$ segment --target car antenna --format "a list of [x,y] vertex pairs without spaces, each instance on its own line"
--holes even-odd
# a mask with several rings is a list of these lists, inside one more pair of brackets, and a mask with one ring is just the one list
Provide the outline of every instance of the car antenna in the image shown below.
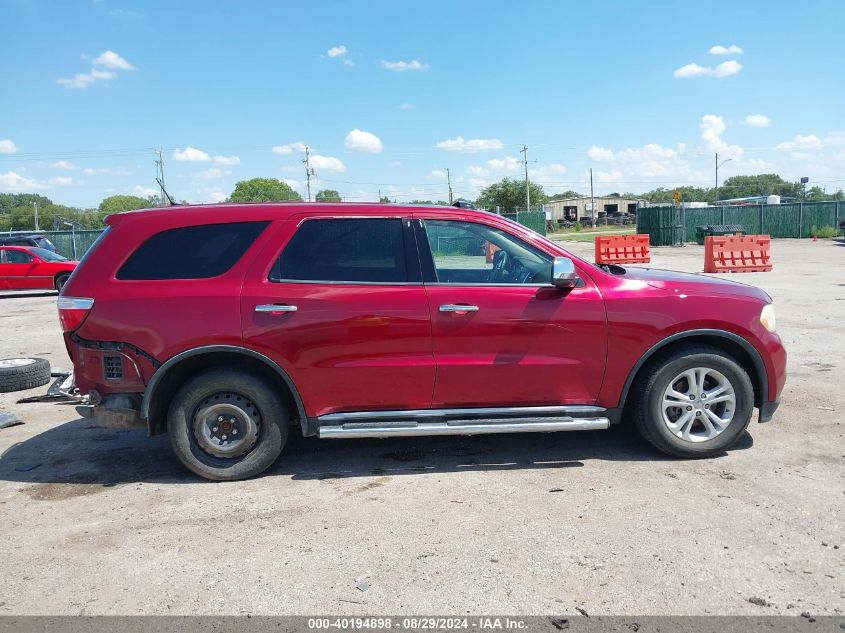
[[157,177],[156,180],[165,196],[167,197],[170,206],[177,206],[177,204],[173,197],[167,192],[161,179]]

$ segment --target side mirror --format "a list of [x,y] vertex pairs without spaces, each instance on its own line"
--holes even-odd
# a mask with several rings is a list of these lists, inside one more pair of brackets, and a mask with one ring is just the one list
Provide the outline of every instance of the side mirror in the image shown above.
[[574,264],[571,259],[564,257],[556,257],[553,262],[552,268],[551,283],[554,287],[564,289],[570,289],[576,287],[579,280]]

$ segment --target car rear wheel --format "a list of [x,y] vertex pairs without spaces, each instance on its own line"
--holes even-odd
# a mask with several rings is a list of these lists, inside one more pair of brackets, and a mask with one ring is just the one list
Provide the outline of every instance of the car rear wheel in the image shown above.
[[9,359],[0,359],[0,392],[12,392],[30,389],[44,385],[50,382],[51,372],[49,361],[39,358],[13,358]]
[[55,280],[55,289],[60,292],[66,283],[70,276],[70,273],[64,273],[57,276]]
[[258,475],[272,465],[280,455],[288,435],[289,415],[283,402],[274,388],[261,378],[242,371],[223,369],[213,369],[199,373],[187,381],[171,401],[168,413],[168,428],[173,449],[182,463],[195,474],[213,481],[229,481],[245,479]]
[[688,458],[709,457],[720,453],[733,445],[746,429],[750,421],[754,404],[753,386],[747,373],[733,358],[716,348],[701,346],[689,346],[664,356],[651,363],[639,379],[635,390],[632,410],[633,420],[641,435],[658,449],[672,456]]

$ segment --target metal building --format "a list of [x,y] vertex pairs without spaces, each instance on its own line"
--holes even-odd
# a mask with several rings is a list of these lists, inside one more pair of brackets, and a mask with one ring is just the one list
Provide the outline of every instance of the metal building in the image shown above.
[[639,200],[617,197],[580,197],[561,200],[550,201],[544,204],[544,210],[547,214],[547,218],[553,221],[562,220],[577,221],[587,217],[595,219],[630,214],[635,216]]

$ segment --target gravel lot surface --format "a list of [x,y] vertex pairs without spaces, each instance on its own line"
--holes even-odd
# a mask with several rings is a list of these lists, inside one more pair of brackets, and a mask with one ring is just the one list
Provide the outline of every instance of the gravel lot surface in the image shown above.
[[[247,482],[209,484],[187,473],[172,455],[166,435],[148,439],[143,431],[102,430],[77,417],[72,407],[49,404],[16,404],[17,398],[45,390],[0,395],[0,408],[17,413],[26,424],[0,430],[0,515],[6,536],[0,552],[0,614],[445,614],[450,613],[577,614],[576,607],[592,614],[842,614],[845,609],[845,445],[842,420],[845,409],[845,242],[781,240],[774,243],[775,272],[730,276],[765,289],[775,298],[779,329],[789,352],[789,377],[782,405],[771,424],[752,424],[738,447],[715,460],[683,461],[664,458],[624,429],[587,433],[389,440],[298,441],[266,476]],[[1,293],[0,300],[0,357],[41,356],[57,367],[69,367],[56,318],[54,293]],[[652,266],[700,272],[703,247],[656,248]],[[590,257],[593,244],[571,244],[572,251]]]

